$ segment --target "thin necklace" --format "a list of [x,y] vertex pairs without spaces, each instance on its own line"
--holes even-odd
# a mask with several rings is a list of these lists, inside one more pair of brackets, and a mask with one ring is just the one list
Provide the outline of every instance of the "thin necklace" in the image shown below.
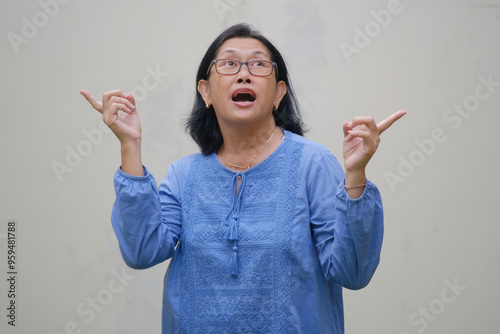
[[224,161],[225,163],[232,167],[248,170],[253,162],[259,154],[260,154],[270,141],[273,136],[274,132],[275,132],[276,126],[275,127],[273,130],[273,131],[268,139],[261,149],[259,150],[251,160],[247,166],[241,166],[228,162],[223,156],[221,151],[220,156]]

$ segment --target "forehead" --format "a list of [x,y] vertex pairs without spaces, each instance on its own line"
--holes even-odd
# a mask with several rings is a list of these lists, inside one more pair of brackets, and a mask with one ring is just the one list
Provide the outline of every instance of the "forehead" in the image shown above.
[[237,57],[256,56],[262,59],[271,59],[269,51],[265,45],[261,42],[256,39],[252,38],[231,38],[224,42],[219,49],[217,53],[216,58],[232,57]]

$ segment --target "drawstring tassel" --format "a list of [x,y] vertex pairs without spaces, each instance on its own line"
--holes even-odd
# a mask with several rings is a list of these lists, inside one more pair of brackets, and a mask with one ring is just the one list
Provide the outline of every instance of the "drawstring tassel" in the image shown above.
[[[239,215],[241,210],[242,200],[242,195],[245,185],[246,177],[244,173],[236,173],[233,178],[233,188],[231,189],[236,189],[235,197],[233,197],[231,209],[226,217],[225,225],[228,225],[225,235],[225,239],[233,242],[233,246],[232,253],[230,261],[230,267],[229,267],[231,276],[237,277],[239,273],[239,263],[237,242],[239,239]],[[240,184],[237,183],[240,181]]]
[[230,263],[230,274],[235,277],[237,277],[239,272],[238,248],[236,245],[238,238],[238,220],[237,216],[233,216],[229,223],[229,228],[228,228],[225,236],[226,240],[234,242]]
[[233,253],[231,257],[230,270],[231,275],[234,276],[238,276],[239,270],[238,252],[238,248],[235,244],[235,246],[233,246]]
[[233,241],[238,239],[238,220],[237,216],[233,216],[229,223],[229,227],[226,232],[225,237],[226,240]]

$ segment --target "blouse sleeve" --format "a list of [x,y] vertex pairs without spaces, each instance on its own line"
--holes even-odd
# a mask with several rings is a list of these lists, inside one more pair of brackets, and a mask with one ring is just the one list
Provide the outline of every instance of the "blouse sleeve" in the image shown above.
[[168,259],[173,256],[174,250],[180,237],[181,223],[180,197],[172,166],[167,176],[158,190],[157,184],[152,174],[144,167],[144,177],[139,177],[130,175],[125,173],[120,169],[115,173],[114,182],[116,197],[112,212],[112,225],[118,240],[122,256],[127,265],[135,269],[143,269],[151,267]]
[[361,289],[369,283],[379,263],[383,236],[383,213],[381,197],[377,187],[368,180],[361,198],[355,199],[350,199],[344,188],[344,173],[338,161],[331,153],[327,152],[319,155],[309,172],[307,188],[310,208],[311,229],[315,246],[318,252],[321,267],[326,278],[349,289]]

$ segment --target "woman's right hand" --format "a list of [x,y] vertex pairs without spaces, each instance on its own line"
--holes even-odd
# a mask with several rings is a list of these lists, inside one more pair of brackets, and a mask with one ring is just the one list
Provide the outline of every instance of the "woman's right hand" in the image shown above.
[[[120,90],[115,90],[104,93],[102,98],[102,102],[98,100],[88,92],[84,90],[79,91],[95,109],[101,113],[104,122],[113,132],[122,144],[123,145],[127,143],[140,142],[141,136],[141,124],[136,109],[134,97],[129,93],[125,93]],[[123,113],[119,113],[120,109]]]

